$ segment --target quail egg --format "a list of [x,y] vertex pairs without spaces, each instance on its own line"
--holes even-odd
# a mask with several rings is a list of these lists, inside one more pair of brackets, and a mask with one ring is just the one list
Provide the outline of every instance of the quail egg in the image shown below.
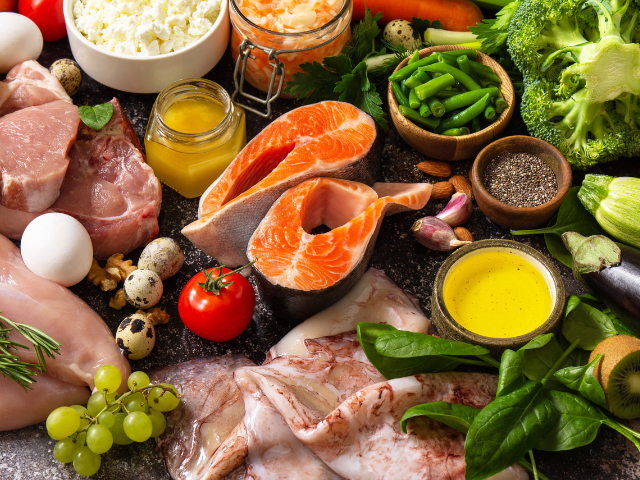
[[130,273],[125,280],[123,285],[124,295],[127,302],[137,308],[144,309],[150,308],[156,305],[161,298],[163,291],[163,286],[161,278],[154,271],[146,269],[138,269]]
[[180,269],[184,262],[184,254],[180,246],[173,239],[166,237],[162,237],[154,240],[145,247],[139,259],[138,268],[151,270],[157,273],[163,281],[175,275]]
[[403,45],[408,50],[413,50],[415,43],[414,34],[414,30],[410,22],[403,20],[394,20],[387,24],[383,32],[383,39],[391,43],[398,43]]
[[137,360],[146,357],[152,350],[155,344],[156,337],[153,323],[146,315],[137,313],[129,316],[122,321],[117,330],[116,335],[116,343],[129,360]]
[[82,82],[82,72],[78,64],[73,60],[64,58],[56,61],[50,66],[49,70],[59,81],[69,96],[75,95],[78,91]]

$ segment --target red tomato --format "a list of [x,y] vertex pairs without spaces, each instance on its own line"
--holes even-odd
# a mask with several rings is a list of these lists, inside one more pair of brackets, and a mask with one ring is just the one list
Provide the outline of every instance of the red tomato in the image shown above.
[[14,12],[17,1],[18,0],[0,0],[0,12]]
[[[223,277],[219,279],[220,267],[207,270],[211,277],[209,281],[202,271],[191,278],[183,289],[179,298],[178,308],[180,317],[186,327],[194,333],[206,339],[218,342],[231,340],[241,334],[247,327],[252,317],[255,305],[255,295],[252,285],[239,272],[224,276],[232,271],[226,268],[222,269]],[[216,281],[220,287],[218,296],[212,291],[205,291],[215,287]],[[206,284],[207,288],[199,285]]]
[[45,41],[53,41],[61,39],[67,35],[63,11],[63,0],[19,0],[18,7],[19,13],[31,19],[39,28]]

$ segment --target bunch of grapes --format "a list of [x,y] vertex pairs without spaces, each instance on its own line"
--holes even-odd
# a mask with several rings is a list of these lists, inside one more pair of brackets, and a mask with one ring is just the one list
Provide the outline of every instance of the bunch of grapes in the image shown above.
[[58,441],[54,448],[54,458],[63,463],[72,463],[76,472],[83,476],[91,476],[99,470],[101,462],[100,455],[107,452],[113,444],[126,445],[136,442],[142,442],[162,434],[166,427],[166,420],[163,413],[175,409],[179,403],[179,393],[173,385],[165,383],[151,385],[149,377],[142,371],[133,372],[128,378],[129,391],[120,395],[116,394],[123,380],[120,372],[114,365],[104,365],[95,372],[94,380],[97,390],[89,399],[86,407],[79,405],[57,408],[47,417],[46,426],[50,437]]

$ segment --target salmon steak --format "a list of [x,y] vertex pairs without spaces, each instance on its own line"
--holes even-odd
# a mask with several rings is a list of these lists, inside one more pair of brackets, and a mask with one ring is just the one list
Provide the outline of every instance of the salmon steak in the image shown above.
[[333,177],[373,184],[380,165],[380,145],[374,121],[368,114],[345,102],[327,101],[298,108],[283,115],[270,124],[245,147],[222,174],[201,197],[197,220],[183,228],[182,233],[198,248],[227,266],[237,266],[247,263],[246,250],[249,239],[271,206],[286,190],[314,177]]
[[[283,194],[273,205],[249,241],[247,257],[253,259],[257,257],[254,270],[262,298],[268,302],[276,315],[289,320],[303,320],[335,303],[352,289],[366,271],[384,215],[405,211],[422,209],[429,199],[433,185],[425,183],[409,184],[377,183],[372,188],[357,182],[327,178],[316,178],[302,183]],[[312,230],[323,225],[331,231],[313,235]]]

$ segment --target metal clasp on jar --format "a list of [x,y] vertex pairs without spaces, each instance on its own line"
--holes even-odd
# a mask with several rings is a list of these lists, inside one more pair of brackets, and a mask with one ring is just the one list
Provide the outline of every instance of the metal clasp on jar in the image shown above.
[[[234,71],[234,79],[235,91],[230,98],[243,108],[265,118],[269,118],[271,114],[271,103],[279,97],[282,92],[284,84],[284,75],[285,71],[284,66],[278,58],[278,54],[287,52],[281,52],[254,44],[245,37],[239,47],[239,52]],[[254,48],[261,50],[268,56],[269,64],[273,68],[266,98],[264,99],[255,96],[248,93],[243,90],[248,59],[255,60],[255,56],[250,53]],[[267,107],[266,112],[261,111],[242,103],[238,102],[236,98],[238,94],[243,96]],[[277,77],[280,77],[278,83],[278,87],[274,95],[273,90]]]

